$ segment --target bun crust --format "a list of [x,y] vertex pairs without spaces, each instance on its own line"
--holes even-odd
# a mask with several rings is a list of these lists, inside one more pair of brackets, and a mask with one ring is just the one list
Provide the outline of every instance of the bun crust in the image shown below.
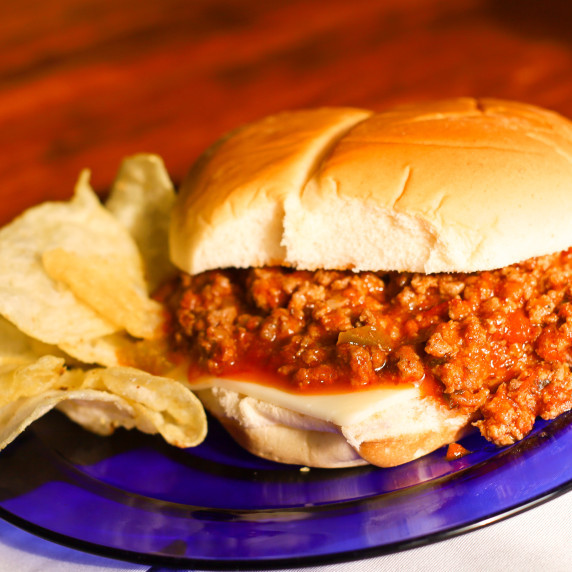
[[272,404],[225,389],[217,387],[197,392],[206,409],[217,418],[234,439],[244,448],[256,455],[274,461],[320,468],[337,468],[357,466],[369,463],[382,467],[396,466],[414,460],[458,439],[471,430],[470,417],[458,411],[448,409],[432,399],[412,399],[407,403],[401,402],[393,408],[386,409],[359,423],[342,427],[282,408]]
[[192,274],[213,268],[258,266],[284,264],[288,254],[282,244],[284,204],[287,197],[298,193],[328,152],[331,145],[354,125],[370,115],[368,111],[350,108],[324,108],[282,113],[242,127],[228,134],[206,151],[193,166],[182,186],[171,219],[170,245],[172,261],[182,269]]
[[183,185],[174,212],[171,233],[172,259],[180,268],[192,274],[219,267],[244,267],[277,264],[304,269],[324,268],[429,272],[469,272],[502,267],[532,257],[563,250],[572,244],[572,229],[566,213],[572,208],[572,124],[558,114],[528,105],[490,99],[478,100],[465,98],[397,108],[384,113],[342,108],[285,112],[239,129],[215,144],[197,163]]

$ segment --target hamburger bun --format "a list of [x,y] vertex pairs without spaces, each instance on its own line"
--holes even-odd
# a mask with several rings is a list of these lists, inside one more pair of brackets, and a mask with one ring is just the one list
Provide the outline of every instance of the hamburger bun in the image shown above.
[[[307,270],[326,269],[436,273],[475,272],[504,267],[530,258],[564,250],[572,245],[572,229],[567,216],[572,203],[572,125],[558,114],[529,105],[490,99],[463,98],[401,107],[382,113],[350,108],[331,108],[285,112],[245,126],[223,137],[196,162],[182,186],[173,214],[170,235],[171,259],[183,271],[192,275],[218,268],[244,268],[276,265]],[[412,460],[454,441],[470,430],[474,415],[449,407],[439,398],[413,390],[402,400],[377,403],[379,408],[348,423],[323,413],[318,416],[305,410],[302,397],[279,405],[211,379],[198,396],[241,445],[255,454],[277,461],[320,467],[352,466],[366,462],[381,466],[394,466]]]
[[467,414],[445,407],[436,400],[423,397],[417,392],[397,400],[388,399],[375,412],[346,425],[326,420],[328,415],[315,417],[222,387],[214,387],[196,392],[207,410],[218,419],[230,435],[243,447],[255,455],[277,462],[323,468],[340,468],[371,464],[383,467],[397,466],[425,455],[460,438],[471,430],[470,418]]
[[212,268],[281,265],[302,269],[324,268],[424,272],[471,272],[503,267],[535,256],[560,251],[572,245],[572,229],[567,214],[572,198],[570,187],[572,172],[572,125],[560,115],[528,105],[495,100],[466,98],[408,106],[383,113],[341,108],[286,112],[240,128],[216,144],[197,162],[181,188],[171,227],[171,256],[176,266],[193,275]]

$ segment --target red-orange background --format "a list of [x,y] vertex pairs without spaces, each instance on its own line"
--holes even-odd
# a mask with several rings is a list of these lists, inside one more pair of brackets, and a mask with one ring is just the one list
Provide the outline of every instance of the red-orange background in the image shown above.
[[519,99],[542,105],[572,116],[572,2],[551,0],[378,0],[297,0],[278,2],[247,0],[3,0],[0,23],[0,222],[5,222],[25,207],[40,200],[69,196],[78,171],[86,166],[92,169],[94,186],[104,193],[124,155],[142,151],[161,153],[175,181],[180,179],[201,150],[229,128],[271,112],[294,107],[343,104],[381,109],[397,102],[463,95],[492,96]]

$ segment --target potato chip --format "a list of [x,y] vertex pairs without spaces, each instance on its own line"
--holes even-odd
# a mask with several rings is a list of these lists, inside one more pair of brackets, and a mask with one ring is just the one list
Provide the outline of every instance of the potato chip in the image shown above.
[[145,291],[138,282],[138,276],[130,276],[129,268],[123,265],[125,261],[115,256],[82,255],[62,249],[44,251],[42,258],[43,266],[50,277],[68,286],[77,299],[94,309],[119,329],[124,329],[134,337],[149,339],[160,335],[163,319],[163,310],[161,305],[148,297]]
[[[187,387],[178,381],[161,376],[173,368],[166,355],[162,333],[163,307],[149,297],[149,291],[173,271],[167,262],[167,219],[174,197],[173,188],[159,159],[152,156],[137,156],[125,162],[115,184],[108,211],[90,188],[88,171],[81,173],[72,201],[45,203],[29,210],[0,231],[0,448],[5,447],[31,423],[56,406],[85,428],[103,435],[110,434],[118,427],[160,434],[171,444],[181,447],[195,446],[205,438],[206,418],[202,404]],[[152,283],[147,284],[138,247],[142,249]],[[121,362],[139,365],[140,369],[120,366]]]
[[[137,344],[134,340],[122,332],[112,334],[91,340],[82,340],[77,342],[66,344],[60,344],[58,347],[70,356],[86,364],[95,364],[108,367],[122,365],[118,355],[122,348],[131,346]],[[131,366],[135,362],[129,362]]]
[[[151,375],[136,369],[124,367],[97,369],[88,371],[82,386],[85,389],[93,389],[114,395],[119,399],[114,404],[121,406],[115,412],[108,408],[99,408],[96,416],[91,414],[90,409],[85,407],[85,403],[73,401],[62,404],[61,408],[70,418],[95,432],[121,426],[129,429],[134,428],[146,433],[160,433],[167,442],[178,447],[190,447],[198,445],[206,436],[206,417],[202,405],[196,396],[183,384],[174,380]],[[125,417],[126,411],[130,413],[129,417]]]
[[0,401],[0,407],[3,407],[21,398],[31,397],[35,395],[42,394],[49,390],[56,388],[61,384],[61,378],[66,373],[65,358],[47,355],[42,356],[30,363],[13,369],[11,371],[4,373],[0,381],[1,390]]
[[145,265],[145,275],[150,291],[153,291],[175,273],[175,267],[170,263],[168,241],[168,230],[170,213],[175,200],[174,188],[160,157],[148,154],[140,154],[124,160],[112,187],[106,206],[109,210],[131,234],[138,246]]
[[83,172],[76,186],[75,195],[71,201],[44,203],[27,211],[8,225],[0,230],[0,313],[28,335],[49,344],[71,343],[104,336],[118,330],[118,326],[98,313],[86,303],[77,299],[71,290],[63,283],[54,281],[46,274],[41,258],[44,252],[60,249],[87,257],[109,258],[122,261],[115,271],[122,284],[129,281],[134,288],[145,289],[141,259],[135,243],[128,231],[105,209],[91,189],[88,180],[90,174]]
[[168,443],[180,447],[191,447],[200,443],[206,435],[206,417],[200,402],[190,390],[177,381],[158,377],[130,368],[98,368],[85,371],[79,368],[67,369],[64,359],[51,356],[44,356],[31,364],[19,367],[10,372],[0,375],[0,448],[5,447],[35,420],[57,406],[72,419],[92,431],[102,434],[109,434],[119,427],[130,429],[135,428],[150,434],[160,433]]
[[56,346],[41,343],[20,332],[15,326],[0,316],[0,376],[4,373],[9,372],[22,365],[30,364],[37,360],[40,356],[51,353],[57,355],[61,353]]

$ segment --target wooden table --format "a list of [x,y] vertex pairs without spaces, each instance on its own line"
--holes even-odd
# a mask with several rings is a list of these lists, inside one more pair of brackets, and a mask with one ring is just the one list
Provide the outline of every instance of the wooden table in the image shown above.
[[340,104],[383,108],[397,102],[464,95],[491,96],[519,99],[542,105],[572,116],[572,3],[565,0],[383,0],[294,0],[282,2],[211,0],[2,0],[0,27],[0,178],[2,203],[0,222],[5,222],[28,205],[43,199],[69,196],[80,168],[91,167],[95,189],[106,190],[122,157],[142,150],[162,154],[175,181],[180,179],[201,150],[227,129],[262,115],[287,108]]

